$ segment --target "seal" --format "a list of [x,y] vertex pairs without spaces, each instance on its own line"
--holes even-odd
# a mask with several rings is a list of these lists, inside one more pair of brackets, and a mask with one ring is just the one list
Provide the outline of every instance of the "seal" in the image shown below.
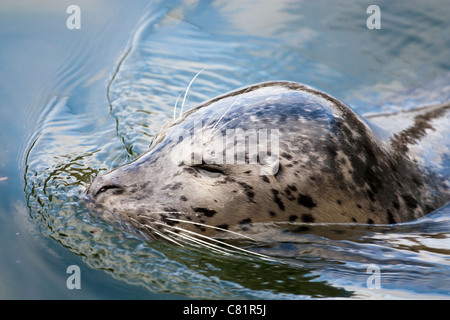
[[[299,83],[277,81],[256,84],[230,92],[205,102],[181,115],[165,126],[154,139],[148,151],[133,161],[95,178],[86,193],[92,207],[108,220],[136,230],[150,237],[175,239],[175,235],[184,232],[214,236],[226,230],[243,232],[252,224],[270,222],[390,224],[417,219],[444,205],[450,198],[449,184],[450,160],[448,147],[450,112],[450,103],[423,108],[418,111],[399,113],[391,118],[386,115],[372,116],[373,124],[339,100],[321,91]],[[433,145],[441,145],[440,151],[425,155],[420,148],[421,142],[429,144],[427,150],[434,150]],[[390,133],[375,124],[393,123]],[[439,134],[432,145],[429,137],[437,130]]]

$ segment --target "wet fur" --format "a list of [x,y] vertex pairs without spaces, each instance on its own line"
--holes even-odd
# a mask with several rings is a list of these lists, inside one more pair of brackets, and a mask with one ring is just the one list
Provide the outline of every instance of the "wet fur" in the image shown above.
[[[450,198],[448,178],[422,167],[408,152],[408,145],[415,143],[426,133],[426,126],[430,127],[432,118],[448,116],[448,105],[419,119],[416,125],[394,135],[382,134],[345,104],[323,92],[301,84],[289,82],[269,82],[251,86],[222,95],[186,112],[164,127],[154,140],[148,152],[132,162],[95,179],[87,191],[92,206],[100,210],[107,221],[120,221],[144,234],[180,244],[184,241],[201,241],[205,239],[192,240],[193,235],[219,235],[232,230],[244,233],[256,222],[344,223],[387,224],[409,221],[421,217],[445,204]],[[240,128],[257,130],[263,128],[280,130],[279,170],[273,175],[260,175],[258,164],[220,165],[173,163],[168,156],[176,145],[181,134],[192,129],[192,122],[201,120],[205,128],[223,132],[227,129]]]

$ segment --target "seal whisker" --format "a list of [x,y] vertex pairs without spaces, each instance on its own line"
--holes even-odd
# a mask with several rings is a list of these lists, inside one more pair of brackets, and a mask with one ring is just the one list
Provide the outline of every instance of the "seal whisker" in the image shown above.
[[208,243],[204,241],[188,235],[184,234],[175,233],[175,232],[166,229],[165,231],[172,234],[185,240],[189,240],[190,241],[201,245],[219,253],[226,254],[224,255],[229,255],[230,253],[231,252],[227,252],[227,250],[215,245]]
[[232,121],[238,118],[239,117],[235,117],[233,118],[227,122],[225,123],[220,127],[213,132],[211,133],[210,138],[211,140],[212,138],[216,132],[220,131],[221,129]]
[[[188,214],[188,212],[176,211],[149,211],[149,213],[158,214],[176,214],[174,213],[181,214]],[[144,216],[140,216],[140,217],[147,218],[149,217]],[[170,219],[172,219],[171,217]]]
[[174,121],[176,118],[176,111],[178,102],[180,97],[183,93],[185,91],[182,91],[178,96],[177,98],[174,106],[173,119]]
[[[216,129],[215,128],[218,124],[223,118],[228,111],[240,100],[238,99],[236,99],[226,110],[219,119],[214,125],[211,129],[212,130]],[[211,135],[211,137],[215,134],[218,130],[215,130]],[[244,94],[248,92],[250,88],[246,88],[248,89],[244,91]],[[223,126],[219,128],[219,130],[223,127]]]
[[[226,246],[238,251],[244,252],[248,254],[255,255],[261,258],[268,260],[274,260],[269,257],[268,256],[257,253],[232,245],[220,240],[216,239],[188,230],[174,226],[165,225],[168,227],[181,231],[194,235],[194,236],[203,238],[220,244],[224,246]],[[209,243],[209,245],[221,248],[221,249],[229,251],[228,249],[222,248],[211,243]],[[197,239],[199,241],[204,242],[204,241]],[[161,224],[163,223],[160,223],[156,222],[156,223]]]
[[[250,254],[258,256],[265,259],[272,260],[270,257],[250,251],[227,243],[198,233],[175,226],[171,226],[157,221],[152,222],[163,226],[167,228],[171,228],[191,234],[200,237],[204,238],[209,240],[234,249],[240,251]],[[221,231],[226,232],[237,235],[240,237],[246,238],[254,242],[257,242],[250,237],[240,233],[233,231],[201,223],[172,218],[167,218],[165,219],[177,222],[188,223],[198,225],[215,229]],[[182,212],[175,212],[178,213],[184,213]],[[148,226],[147,224],[143,226]],[[156,231],[153,227],[152,229]],[[152,212],[155,213],[157,212]],[[168,212],[163,212],[166,213]],[[214,244],[209,244],[212,245]]]
[[221,231],[226,232],[240,236],[256,242],[255,240],[250,237],[237,232],[236,232],[222,228],[209,225],[197,222],[183,220],[179,219],[171,218],[167,218],[167,220],[170,220],[178,222],[187,223],[206,227],[215,229]]
[[185,92],[183,100],[181,107],[180,113],[179,117],[181,117],[183,112],[183,109],[185,104],[186,98],[192,84],[199,74],[203,72],[207,67],[204,68],[196,74],[190,82]]
[[[165,239],[183,247],[184,246],[173,239],[165,235],[159,231],[155,228],[147,224],[143,224],[144,227],[152,232]],[[136,226],[140,226],[141,224],[135,219],[131,217],[130,216],[130,220],[131,222],[136,224]]]
[[143,226],[164,239],[165,239],[174,243],[182,247],[184,247],[184,245],[183,245],[172,238],[160,232],[155,228],[150,226],[151,225],[145,224]]
[[210,129],[213,130],[223,118],[228,111],[238,102],[238,99],[232,103],[228,108],[216,122],[212,128]]

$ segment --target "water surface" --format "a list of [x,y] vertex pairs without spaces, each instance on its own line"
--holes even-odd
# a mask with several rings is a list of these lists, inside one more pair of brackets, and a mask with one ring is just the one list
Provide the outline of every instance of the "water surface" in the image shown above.
[[[129,4],[106,1],[79,3],[82,15],[82,30],[68,30],[65,26],[67,2],[0,4],[0,69],[0,131],[3,147],[0,151],[0,179],[0,209],[1,229],[0,298],[144,298],[255,299],[344,298],[448,298],[450,293],[449,239],[450,207],[446,206],[423,219],[409,224],[390,226],[345,225],[315,226],[307,230],[287,225],[264,229],[255,242],[238,240],[232,243],[272,258],[267,260],[241,254],[221,255],[202,248],[177,246],[158,242],[149,243],[107,224],[87,211],[81,197],[93,177],[135,158],[147,149],[152,139],[164,123],[171,119],[176,98],[200,70],[206,68],[192,85],[186,108],[230,90],[257,82],[272,80],[298,81],[325,91],[350,105],[362,114],[406,109],[450,99],[450,67],[447,53],[450,46],[448,19],[450,8],[447,2],[377,2],[382,11],[382,29],[369,31],[366,26],[368,2],[360,1],[266,1],[262,2],[216,1],[206,4],[197,1],[152,3],[137,0]],[[66,267],[73,263],[82,269],[82,290],[68,290],[66,286]],[[381,273],[381,289],[369,289],[370,265],[376,265]]]

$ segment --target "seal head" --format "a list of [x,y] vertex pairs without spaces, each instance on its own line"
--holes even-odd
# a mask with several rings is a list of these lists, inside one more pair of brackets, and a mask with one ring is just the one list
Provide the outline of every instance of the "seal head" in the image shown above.
[[183,224],[183,229],[211,235],[219,229],[245,230],[252,223],[273,221],[315,223],[348,223],[389,224],[413,220],[423,216],[446,203],[450,199],[448,180],[425,170],[406,153],[404,144],[397,148],[392,135],[370,124],[345,104],[325,93],[301,84],[289,82],[267,82],[239,89],[205,102],[164,127],[154,140],[148,151],[132,162],[94,179],[86,194],[106,220],[122,223],[154,236],[163,224],[174,226]]

